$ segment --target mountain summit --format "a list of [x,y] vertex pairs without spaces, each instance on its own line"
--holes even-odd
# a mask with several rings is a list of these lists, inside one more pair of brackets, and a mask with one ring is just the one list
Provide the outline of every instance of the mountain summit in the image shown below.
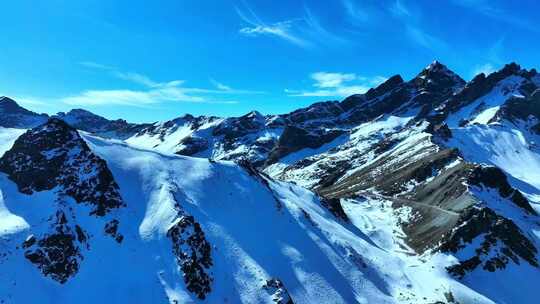
[[12,99],[4,96],[0,98],[0,126],[11,128],[24,128],[36,126],[46,121],[48,116],[45,114],[38,114],[28,110],[20,106]]

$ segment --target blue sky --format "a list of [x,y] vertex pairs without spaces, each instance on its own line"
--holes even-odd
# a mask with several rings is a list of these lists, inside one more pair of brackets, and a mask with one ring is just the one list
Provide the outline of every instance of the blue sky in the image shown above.
[[0,56],[0,95],[11,96],[33,111],[53,113],[74,108],[84,108],[109,118],[122,118],[137,122],[169,119],[186,113],[224,116],[241,115],[253,109],[266,113],[282,113],[323,100],[339,100],[348,95],[364,91],[396,73],[410,79],[434,59],[443,62],[467,80],[480,71],[490,72],[513,60],[528,68],[539,67],[540,29],[536,21],[540,19],[540,5],[532,1],[492,1],[476,0],[420,1],[393,0],[385,1],[351,0],[315,1],[209,0],[185,1],[107,0],[78,1],[58,0],[41,1],[19,0],[3,3]]

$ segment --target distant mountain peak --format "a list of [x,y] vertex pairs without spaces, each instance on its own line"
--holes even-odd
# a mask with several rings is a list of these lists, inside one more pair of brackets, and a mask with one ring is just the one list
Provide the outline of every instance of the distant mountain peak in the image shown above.
[[248,113],[244,115],[244,117],[251,118],[264,118],[264,117],[259,111],[253,110]]
[[444,75],[453,77],[460,81],[461,82],[466,82],[454,72],[447,67],[447,66],[436,60],[430,64],[423,69],[418,75],[417,77],[421,77],[423,76],[427,77],[431,77],[439,75]]
[[434,61],[421,71],[412,81],[415,85],[421,89],[432,91],[445,91],[449,89],[454,92],[465,86],[466,82],[458,75],[443,64],[438,61]]
[[25,108],[23,108],[14,100],[8,97],[4,96],[3,96],[1,97],[0,98],[0,109],[4,111],[3,112],[19,111]]
[[428,65],[425,69],[430,70],[443,69],[447,69],[447,67],[439,61],[438,60],[434,60],[433,62]]
[[97,116],[97,115],[87,110],[79,108],[75,109],[73,109],[66,113],[69,114],[86,115],[93,116]]
[[12,99],[6,96],[0,96],[0,103],[15,103],[16,105],[16,102]]
[[0,126],[11,128],[31,128],[43,123],[48,119],[48,115],[44,114],[39,114],[26,109],[22,107],[14,100],[6,96],[2,96],[0,99],[0,113],[2,114],[0,118]]

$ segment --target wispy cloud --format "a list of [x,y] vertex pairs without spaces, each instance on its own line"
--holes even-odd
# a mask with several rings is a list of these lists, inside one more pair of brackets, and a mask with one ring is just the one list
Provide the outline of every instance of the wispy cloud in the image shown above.
[[26,108],[36,108],[48,110],[50,108],[54,107],[53,104],[52,100],[40,98],[32,96],[13,96],[17,103]]
[[479,74],[482,73],[483,73],[486,75],[488,75],[496,71],[496,69],[494,65],[490,63],[486,63],[486,64],[475,66],[473,70],[472,71],[471,76],[474,77]]
[[480,14],[498,21],[502,22],[527,30],[538,33],[540,32],[540,28],[538,27],[537,22],[531,20],[521,15],[514,15],[514,11],[505,10],[501,8],[496,6],[493,1],[481,0],[453,0],[453,3],[462,7],[475,11]]
[[320,46],[330,46],[349,42],[349,40],[328,30],[320,21],[316,14],[307,6],[304,6],[304,10],[301,16],[287,20],[269,23],[264,21],[250,7],[245,1],[241,7],[235,7],[237,13],[240,18],[247,26],[242,27],[239,31],[240,34],[250,37],[254,37],[265,36],[278,38],[303,48],[310,49]]
[[478,60],[485,63],[483,64],[475,65],[471,71],[471,78],[472,78],[481,73],[484,73],[486,75],[490,74],[496,71],[498,67],[502,65],[507,62],[504,55],[504,45],[505,37],[501,36],[500,38],[496,40],[490,45],[483,49],[479,50],[481,60]]
[[311,41],[317,41],[321,45],[328,46],[326,45],[334,46],[338,45],[338,46],[350,43],[350,40],[347,39],[330,31],[323,25],[319,19],[308,6],[304,6],[304,15],[303,20],[306,26],[303,31],[306,36],[310,37]]
[[111,66],[106,65],[90,61],[82,61],[84,62],[79,62],[80,65],[88,68],[104,70],[115,70],[115,68]]
[[404,28],[403,36],[409,40],[412,44],[432,51],[438,51],[446,49],[447,45],[444,40],[438,37],[423,26],[421,13],[417,10],[412,9],[402,0],[385,1],[384,4],[379,3],[354,0],[341,0],[346,15],[350,24],[364,32],[376,32],[383,28],[392,22],[397,22],[396,26]]
[[347,14],[351,21],[355,24],[362,24],[367,22],[371,19],[365,7],[360,7],[356,1],[352,0],[342,0],[343,7],[344,7]]
[[311,46],[312,44],[293,33],[293,24],[302,21],[298,19],[295,19],[271,23],[270,24],[262,21],[256,13],[245,3],[245,11],[237,7],[235,8],[238,15],[247,25],[239,30],[240,33],[247,36],[255,37],[263,35],[277,37],[285,40],[298,46],[306,48]]
[[436,52],[447,48],[446,42],[432,33],[423,26],[422,25],[421,13],[416,10],[414,11],[410,8],[401,0],[396,0],[387,8],[391,15],[402,23],[405,28],[405,33],[408,38],[417,45],[429,50]]
[[411,16],[411,14],[408,8],[404,5],[402,1],[398,0],[397,0],[390,6],[390,10],[394,15],[399,16],[403,16],[408,17],[406,16]]
[[364,93],[372,87],[376,86],[386,80],[386,78],[382,76],[369,77],[359,76],[353,73],[339,73],[318,72],[310,74],[310,78],[315,82],[313,84],[314,90],[294,90],[286,89],[285,92],[288,96],[313,97],[346,97],[351,95]]
[[210,77],[210,81],[218,90],[225,91],[232,91],[233,89],[229,86],[226,85],[211,78]]
[[342,86],[346,82],[352,81],[352,80],[356,79],[356,75],[351,73],[337,73],[319,72],[311,74],[311,78],[316,81],[315,86],[321,88],[333,88]]
[[261,94],[265,92],[246,90],[237,90],[211,79],[211,82],[217,89],[208,88],[184,87],[185,81],[181,80],[174,80],[162,82],[156,81],[145,75],[134,72],[124,72],[114,67],[93,62],[86,61],[80,63],[83,67],[104,71],[110,75],[117,78],[131,83],[141,87],[137,89],[126,89],[86,90],[76,94],[60,98],[63,103],[71,105],[86,106],[115,105],[141,107],[145,107],[166,102],[212,103],[228,104],[237,103],[237,101],[222,97],[225,95],[244,94]]
[[73,96],[69,96],[61,99],[64,103],[72,105],[85,105],[89,106],[104,105],[110,105],[110,104],[131,106],[144,107],[153,104],[160,103],[164,101],[202,102],[204,102],[205,98],[194,96],[190,96],[178,88],[173,88],[168,90],[160,90],[162,89],[145,91],[125,90],[89,90]]
[[503,55],[505,47],[505,38],[506,37],[502,36],[500,38],[496,40],[493,44],[490,45],[486,52],[486,58],[489,62],[490,61],[499,65],[503,63],[504,63]]
[[174,80],[167,82],[156,82],[152,80],[148,77],[139,73],[127,72],[114,71],[114,74],[117,78],[125,80],[151,88],[170,87],[174,87],[182,85],[185,82],[181,80]]
[[446,43],[439,38],[428,33],[420,27],[413,24],[406,24],[406,33],[408,37],[418,45],[430,50],[435,51],[440,50],[446,48]]

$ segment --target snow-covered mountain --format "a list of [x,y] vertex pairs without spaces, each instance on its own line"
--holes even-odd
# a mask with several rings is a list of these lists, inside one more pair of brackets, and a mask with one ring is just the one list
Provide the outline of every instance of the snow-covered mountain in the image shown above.
[[48,117],[30,112],[5,97],[0,103],[6,118],[0,121],[0,262],[0,300],[6,303],[140,302],[147,303],[535,303],[536,284],[540,281],[538,254],[540,238],[540,75],[513,63],[490,75],[480,74],[468,83],[437,61],[406,82],[399,74],[367,92],[338,101],[321,102],[283,115],[264,115],[255,111],[240,117],[224,118],[186,115],[167,122],[132,124],[122,120],[109,120],[81,109]]
[[49,115],[45,114],[38,114],[34,112],[28,110],[18,105],[13,99],[1,95],[0,100],[0,126],[10,128],[25,128],[34,127],[43,123],[47,121]]

